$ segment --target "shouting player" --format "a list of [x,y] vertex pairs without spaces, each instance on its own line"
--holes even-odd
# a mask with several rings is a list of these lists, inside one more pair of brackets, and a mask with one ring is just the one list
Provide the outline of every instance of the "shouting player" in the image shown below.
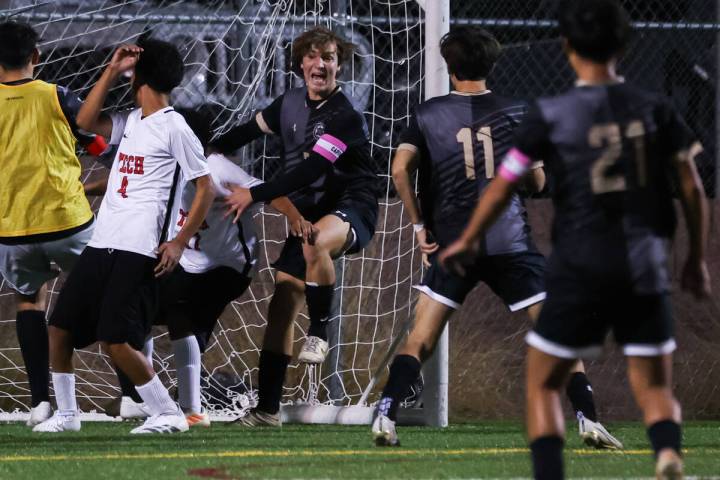
[[[510,311],[526,310],[533,321],[537,318],[545,296],[544,283],[545,259],[537,250],[531,238],[525,207],[519,195],[514,193],[499,220],[482,238],[480,255],[463,276],[439,269],[435,252],[458,238],[471,215],[479,193],[486,188],[511,144],[512,135],[528,110],[523,102],[502,97],[487,89],[486,80],[501,53],[501,46],[490,33],[477,27],[460,27],[454,29],[441,40],[441,52],[448,66],[454,90],[449,95],[434,98],[418,106],[403,136],[393,162],[393,180],[413,224],[423,256],[432,255],[421,286],[414,325],[405,344],[390,365],[390,376],[382,394],[372,432],[377,446],[391,446],[399,444],[395,427],[398,406],[420,373],[421,365],[432,353],[448,319],[478,282],[483,281],[504,301]],[[621,444],[598,423],[591,389],[580,363],[567,391],[580,423],[580,433],[586,442],[600,448],[622,448]],[[541,162],[536,162],[524,186],[530,193],[543,190],[545,178]],[[420,204],[416,197],[410,177],[418,169],[420,177]],[[432,233],[437,242],[428,240],[428,231]]]
[[259,368],[259,401],[257,408],[238,421],[244,425],[280,425],[279,404],[286,370],[292,354],[292,325],[306,299],[310,321],[308,336],[298,358],[305,363],[323,363],[328,350],[326,323],[330,313],[335,281],[334,259],[346,253],[358,252],[367,245],[374,233],[378,207],[377,199],[378,179],[372,164],[367,128],[363,115],[356,111],[337,83],[336,77],[341,65],[350,58],[353,46],[326,28],[317,27],[300,35],[293,43],[293,67],[304,78],[305,87],[287,91],[249,122],[233,129],[219,139],[218,145],[228,148],[237,148],[264,134],[278,134],[282,138],[286,174],[272,181],[249,189],[235,188],[228,201],[238,214],[255,202],[268,201],[287,194],[304,217],[313,223],[316,230],[312,240],[303,242],[299,237],[288,237],[278,260],[274,265],[277,270],[275,291],[270,304]]
[[[83,129],[107,136],[118,148],[92,238],[64,285],[50,320],[50,352],[58,410],[53,417],[35,427],[34,431],[51,432],[80,429],[72,361],[73,351],[98,341],[102,342],[116,365],[131,379],[151,414],[143,425],[134,429],[131,433],[174,433],[188,430],[187,420],[140,351],[150,328],[156,293],[156,277],[170,273],[178,262],[186,245],[201,225],[214,196],[212,183],[200,143],[182,117],[169,106],[170,92],[182,81],[184,68],[182,58],[175,47],[163,41],[147,40],[142,48],[130,45],[118,49],[78,113],[78,125]],[[101,114],[101,109],[108,91],[123,72],[133,69],[131,85],[138,108],[121,113]],[[165,241],[176,191],[185,181],[193,181],[197,190],[186,223],[173,239]]]
[[78,133],[75,118],[82,102],[67,88],[33,79],[34,67],[39,61],[38,36],[30,25],[13,22],[0,23],[0,102],[2,109],[0,116],[0,160],[3,170],[0,180],[0,273],[15,291],[17,335],[30,386],[32,408],[27,425],[34,426],[50,417],[48,339],[45,315],[47,293],[44,284],[60,273],[50,265],[52,261],[66,272],[71,269],[92,235],[94,218],[80,182],[81,166],[75,152],[76,138],[90,153],[97,154],[105,147],[103,138]]
[[538,100],[515,135],[514,146],[507,154],[495,179],[484,192],[466,229],[441,255],[441,262],[454,269],[463,268],[463,259],[477,248],[477,243],[513,197],[514,189],[527,173],[532,159],[542,158],[556,180],[553,249],[546,278],[547,298],[535,328],[528,334],[527,395],[527,428],[536,479],[559,479],[563,477],[562,453],[564,430],[559,394],[577,358],[598,354],[609,329],[628,357],[628,376],[656,457],[656,475],[658,479],[682,478],[680,407],[671,390],[672,353],[675,349],[669,294],[668,250],[675,223],[671,178],[675,179],[685,212],[690,244],[681,284],[699,297],[709,294],[709,277],[704,259],[708,219],[703,187],[692,159],[702,148],[668,101],[623,82],[615,70],[616,62],[630,35],[630,19],[615,0],[572,0],[561,3],[559,25],[569,63],[579,77],[575,87],[560,96]]

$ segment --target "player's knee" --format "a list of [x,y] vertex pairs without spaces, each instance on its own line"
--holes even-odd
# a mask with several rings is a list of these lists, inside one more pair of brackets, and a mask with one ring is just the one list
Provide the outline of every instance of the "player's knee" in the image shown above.
[[330,249],[328,244],[324,241],[318,240],[313,245],[303,244],[303,255],[306,263],[310,265],[318,263],[326,258],[330,258]]

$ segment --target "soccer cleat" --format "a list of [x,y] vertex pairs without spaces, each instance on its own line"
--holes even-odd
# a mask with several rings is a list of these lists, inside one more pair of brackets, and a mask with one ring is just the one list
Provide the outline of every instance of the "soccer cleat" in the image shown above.
[[578,412],[577,416],[579,423],[579,433],[581,437],[586,445],[598,449],[606,449],[617,450],[623,448],[623,444],[613,436],[598,422],[591,421],[584,417],[581,412]]
[[185,413],[186,420],[189,427],[210,427],[211,423],[210,418],[208,413],[204,409],[199,413]]
[[50,403],[46,401],[41,402],[30,410],[30,416],[26,423],[27,426],[32,427],[41,423],[47,420],[52,417],[53,413]]
[[150,412],[145,403],[138,403],[128,396],[123,396],[120,405],[120,415],[124,420],[137,419],[145,419],[150,417]]
[[674,451],[668,449],[660,452],[656,464],[656,480],[681,480],[684,478],[683,473],[683,464],[681,459],[678,454]]
[[385,415],[378,415],[373,422],[371,430],[376,446],[399,446],[400,444],[395,427],[395,422],[391,420]]
[[323,363],[327,355],[329,346],[328,342],[316,336],[308,336],[298,356],[298,361],[302,363],[313,364],[319,364]]
[[79,431],[81,428],[81,422],[78,414],[75,411],[69,414],[65,413],[55,412],[55,414],[48,419],[34,426],[33,432],[52,433],[57,433],[67,431]]
[[281,427],[282,425],[281,419],[279,413],[271,414],[255,409],[250,409],[244,416],[237,419],[230,424],[241,427]]
[[178,433],[187,431],[189,426],[185,416],[179,408],[176,412],[150,416],[141,426],[137,427],[130,431],[131,434],[153,434],[157,433],[164,434]]

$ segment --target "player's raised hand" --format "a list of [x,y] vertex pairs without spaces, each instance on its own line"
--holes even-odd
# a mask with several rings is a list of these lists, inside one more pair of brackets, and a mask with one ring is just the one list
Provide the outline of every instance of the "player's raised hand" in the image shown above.
[[176,239],[161,244],[157,251],[158,255],[158,263],[154,270],[155,277],[160,277],[172,272],[179,262],[179,261],[186,246]]
[[446,270],[457,274],[463,276],[465,275],[467,266],[474,260],[478,252],[479,248],[478,242],[469,242],[461,237],[440,252],[438,260],[441,267]]
[[253,202],[252,196],[249,189],[233,184],[228,183],[223,185],[232,192],[225,197],[225,202],[228,207],[228,210],[224,216],[226,218],[229,216],[234,214],[233,223],[237,223],[241,215]]
[[688,259],[682,272],[681,285],[683,289],[690,292],[697,298],[708,298],[711,292],[710,278],[707,266],[704,260],[699,261],[691,259]]
[[290,221],[290,230],[292,235],[298,237],[302,237],[303,242],[313,245],[314,243],[315,237],[318,232],[318,230],[313,224],[302,217],[298,217],[298,218]]
[[107,67],[118,73],[122,73],[134,68],[137,63],[140,53],[144,50],[140,47],[133,44],[126,44],[120,46],[114,53]]

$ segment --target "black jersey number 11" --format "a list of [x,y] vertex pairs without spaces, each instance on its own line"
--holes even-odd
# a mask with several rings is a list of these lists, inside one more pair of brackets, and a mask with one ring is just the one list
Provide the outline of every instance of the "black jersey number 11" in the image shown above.
[[[620,127],[617,123],[594,125],[589,131],[588,140],[591,147],[596,148],[605,147],[600,157],[593,162],[591,169],[591,184],[593,193],[598,194],[626,191],[628,189],[627,180],[623,172],[610,174],[609,170],[616,166],[622,154],[623,144],[623,138]],[[645,146],[644,140],[645,130],[642,121],[636,120],[628,123],[623,136],[632,141],[637,172],[637,184],[641,187],[645,186],[647,181]]]

